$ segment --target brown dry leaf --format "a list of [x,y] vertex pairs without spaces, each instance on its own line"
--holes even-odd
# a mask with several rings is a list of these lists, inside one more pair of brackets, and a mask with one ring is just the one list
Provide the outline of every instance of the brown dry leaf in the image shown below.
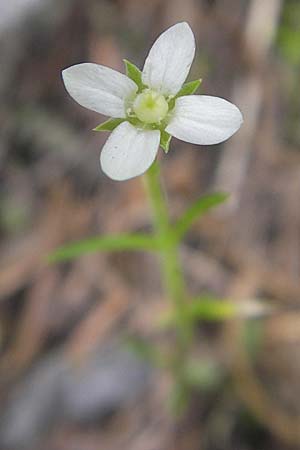
[[28,293],[27,300],[13,339],[13,341],[7,352],[3,357],[1,367],[14,373],[14,375],[25,368],[38,353],[42,347],[45,339],[49,330],[48,323],[48,316],[51,303],[56,291],[59,275],[57,271],[53,270],[40,273],[35,283]]
[[100,300],[98,304],[89,311],[87,315],[76,328],[65,345],[65,351],[68,357],[76,363],[80,363],[84,359],[86,355],[93,351],[106,336],[110,334],[115,326],[126,312],[130,305],[131,296],[129,294],[123,286],[115,286],[110,294],[106,297]]

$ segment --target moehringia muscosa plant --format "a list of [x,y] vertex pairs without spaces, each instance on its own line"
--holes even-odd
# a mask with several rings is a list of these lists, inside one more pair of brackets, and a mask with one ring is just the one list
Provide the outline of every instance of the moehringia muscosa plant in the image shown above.
[[159,164],[156,157],[160,146],[168,153],[171,136],[193,144],[204,145],[217,144],[230,138],[239,128],[243,121],[242,114],[236,106],[222,98],[204,95],[194,95],[202,80],[197,80],[184,84],[195,56],[195,39],[192,31],[186,21],[175,25],[163,32],[154,43],[147,57],[142,71],[125,59],[126,75],[104,66],[91,63],[84,63],[72,66],[63,70],[62,75],[66,89],[73,99],[82,106],[109,117],[107,121],[95,128],[96,131],[112,131],[102,150],[100,160],[102,170],[113,180],[126,180],[145,173],[146,186],[153,213],[155,230],[153,234],[129,234],[97,237],[59,248],[52,256],[52,260],[62,260],[71,258],[90,251],[147,250],[158,251],[161,255],[161,270],[167,293],[173,305],[173,325],[177,330],[177,344],[175,354],[171,364],[176,381],[177,396],[179,400],[186,391],[187,385],[186,370],[189,348],[192,341],[195,318],[207,311],[214,317],[221,318],[233,312],[231,305],[217,304],[212,308],[201,301],[205,309],[194,303],[200,300],[189,298],[178,254],[179,244],[195,219],[211,208],[223,202],[227,196],[219,193],[206,196],[195,202],[174,224],[170,221],[167,204],[161,188]]

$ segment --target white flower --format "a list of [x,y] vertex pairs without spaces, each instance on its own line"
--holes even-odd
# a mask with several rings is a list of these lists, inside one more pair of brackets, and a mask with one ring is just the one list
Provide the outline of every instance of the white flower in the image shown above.
[[[145,62],[142,73],[134,66],[130,64],[133,72],[129,70],[125,75],[104,66],[90,63],[77,64],[62,71],[65,86],[71,97],[84,107],[113,118],[109,123],[112,133],[103,147],[100,159],[102,170],[113,180],[125,180],[143,174],[155,160],[160,143],[166,150],[166,141],[171,135],[181,140],[195,144],[206,145],[217,144],[229,138],[238,130],[242,123],[242,114],[236,106],[221,98],[202,95],[189,95],[195,88],[185,90],[182,86],[189,72],[195,53],[195,41],[193,33],[188,24],[184,22],[173,26],[160,35],[153,45]],[[197,87],[201,82],[195,82]]]

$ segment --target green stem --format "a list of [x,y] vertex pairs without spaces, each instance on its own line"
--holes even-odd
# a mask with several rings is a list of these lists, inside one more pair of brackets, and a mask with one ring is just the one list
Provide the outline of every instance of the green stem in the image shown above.
[[180,360],[184,357],[191,338],[191,329],[190,325],[186,319],[186,288],[181,266],[179,261],[178,248],[178,242],[174,238],[170,222],[167,205],[160,181],[160,169],[158,161],[155,161],[146,174],[145,179],[146,188],[151,206],[155,225],[156,235],[162,244],[160,249],[161,257],[161,266],[162,276],[167,294],[173,306],[178,327],[178,344],[181,355]]
[[163,235],[168,234],[169,228],[169,219],[168,210],[163,192],[161,187],[160,180],[160,168],[157,159],[148,170],[145,175],[145,185],[146,189],[149,199],[153,215],[154,223],[156,231],[159,236]]

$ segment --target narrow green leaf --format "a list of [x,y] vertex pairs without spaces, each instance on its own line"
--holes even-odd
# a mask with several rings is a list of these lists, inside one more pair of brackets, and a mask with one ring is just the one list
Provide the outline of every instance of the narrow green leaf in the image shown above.
[[100,124],[93,129],[93,131],[98,131],[96,132],[103,131],[113,131],[118,125],[122,123],[125,119],[121,118],[111,118],[106,121]]
[[143,250],[154,251],[158,250],[160,243],[153,237],[146,234],[123,234],[119,235],[109,235],[101,237],[95,237],[73,243],[59,248],[48,256],[48,262],[56,262],[69,260],[81,256],[81,255],[98,251],[113,251],[136,250],[145,251]]
[[199,199],[187,209],[185,213],[178,220],[174,227],[174,232],[177,239],[180,239],[189,229],[195,220],[200,217],[209,210],[219,205],[227,200],[229,194],[223,193],[216,193],[212,194],[209,194]]
[[183,96],[190,95],[194,94],[197,90],[202,82],[202,79],[198,79],[190,82],[185,83],[182,87],[180,91],[177,93],[176,98]]
[[193,300],[187,307],[187,314],[190,320],[201,320],[216,321],[228,319],[235,317],[237,313],[237,308],[235,304],[226,300],[220,300],[210,296],[202,296]]
[[[182,311],[182,313],[187,323],[194,323],[201,320],[206,321],[221,321],[231,319],[238,316],[239,312],[237,305],[225,299],[217,299],[209,295],[203,295],[198,298],[193,298],[190,302],[186,302],[185,307]],[[167,313],[161,318],[160,325],[164,328],[174,327],[178,322],[178,318],[173,311]]]
[[160,145],[165,152],[166,153],[168,153],[169,149],[169,147],[171,140],[172,136],[164,130],[162,132],[161,130]]
[[139,68],[129,61],[125,59],[122,61],[124,61],[126,70],[126,75],[136,83],[139,89],[140,90],[141,90],[145,87],[142,81],[142,73]]

